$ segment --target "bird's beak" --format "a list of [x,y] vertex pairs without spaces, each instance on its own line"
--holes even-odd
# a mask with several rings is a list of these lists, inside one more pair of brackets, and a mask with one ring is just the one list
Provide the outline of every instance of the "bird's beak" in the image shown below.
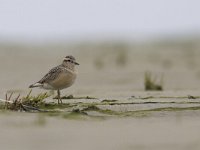
[[76,65],[81,65],[79,63],[75,62],[73,63]]

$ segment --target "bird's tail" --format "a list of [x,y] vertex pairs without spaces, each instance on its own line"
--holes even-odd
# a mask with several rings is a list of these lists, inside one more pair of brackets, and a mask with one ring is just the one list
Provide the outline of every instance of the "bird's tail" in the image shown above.
[[43,84],[36,82],[38,83],[35,83],[29,86],[29,88],[41,87],[42,85]]

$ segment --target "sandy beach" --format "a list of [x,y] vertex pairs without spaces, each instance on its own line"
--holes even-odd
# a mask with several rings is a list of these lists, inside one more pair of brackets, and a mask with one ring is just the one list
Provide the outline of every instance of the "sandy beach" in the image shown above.
[[[0,66],[1,70],[0,87],[0,98],[5,98],[5,94],[14,92],[15,97],[19,92],[22,96],[27,94],[29,90],[28,86],[39,79],[50,69],[54,66],[59,65],[65,56],[71,54],[75,56],[80,65],[77,69],[79,73],[76,83],[71,87],[62,91],[62,96],[71,94],[75,97],[92,97],[95,99],[81,99],[63,100],[64,102],[75,106],[69,109],[67,108],[56,114],[15,112],[1,111],[0,116],[1,120],[0,125],[0,144],[2,149],[7,150],[15,149],[16,150],[36,149],[41,150],[65,149],[76,150],[80,149],[87,150],[99,149],[118,150],[139,150],[182,149],[190,149],[194,150],[200,148],[199,142],[200,138],[198,131],[200,124],[199,118],[200,112],[200,71],[198,66],[200,65],[200,58],[199,43],[173,44],[164,45],[160,44],[135,44],[130,43],[122,44],[111,43],[86,43],[66,45],[62,44],[56,45],[41,45],[37,46],[29,45],[2,45],[0,48]],[[151,72],[155,79],[159,82],[162,77],[163,83],[163,91],[144,91],[144,76],[147,71]],[[87,115],[83,114],[68,115],[72,109],[85,107],[85,104],[94,104],[99,109],[87,111]],[[46,91],[39,89],[34,89],[32,92],[33,96]],[[45,101],[56,101],[49,97]]]

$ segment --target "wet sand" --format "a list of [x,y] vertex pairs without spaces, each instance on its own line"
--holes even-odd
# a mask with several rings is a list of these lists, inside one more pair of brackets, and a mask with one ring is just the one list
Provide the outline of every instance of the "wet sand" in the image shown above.
[[[134,149],[139,150],[150,149],[190,149],[195,150],[200,148],[199,142],[200,138],[198,131],[200,124],[199,118],[200,110],[200,71],[198,67],[200,64],[198,45],[192,51],[185,50],[180,46],[134,46],[120,47],[121,50],[117,51],[111,46],[98,46],[94,49],[96,45],[89,46],[85,45],[68,47],[63,46],[59,47],[25,47],[1,47],[0,64],[1,71],[0,86],[0,98],[4,98],[6,92],[14,91],[23,95],[27,94],[29,85],[38,80],[52,67],[60,63],[63,57],[69,54],[73,54],[81,65],[77,68],[79,73],[76,83],[70,88],[62,91],[63,96],[71,94],[77,97],[90,96],[98,99],[90,99],[64,100],[64,103],[75,104],[75,107],[63,110],[60,115],[38,113],[0,112],[0,128],[1,132],[0,141],[1,148],[5,150],[16,149],[22,150],[29,149],[67,149],[74,150],[81,149],[85,150],[100,149],[105,149],[114,150],[121,149],[128,150]],[[144,72],[150,71],[159,79],[163,75],[164,85],[164,92],[144,92]],[[102,111],[88,111],[86,116],[81,114],[72,117],[68,114],[70,110],[89,103],[94,104]],[[40,89],[34,89],[32,94],[37,94],[44,91]],[[196,99],[189,99],[188,95],[196,96]],[[104,100],[116,100],[108,102],[101,102]],[[53,101],[51,96],[47,101]]]
[[75,150],[79,149],[90,150],[94,149],[99,150],[105,149],[112,150],[122,150],[120,149],[130,150],[134,149],[143,150],[147,149],[150,150],[169,150],[167,149],[175,150],[179,149],[182,150],[186,149],[198,150],[200,147],[199,141],[200,137],[199,131],[200,123],[198,116],[189,117],[191,116],[174,116],[166,117],[168,116],[147,118],[131,118],[111,119],[102,121],[86,120],[88,121],[68,120],[52,117],[44,117],[34,114],[15,114],[17,113],[4,116],[1,115],[1,121],[0,125],[1,137],[0,139],[1,149],[8,150],[6,149],[25,150],[27,149],[32,150],[36,149],[41,150],[47,149],[50,150],[59,149],[63,150],[66,149]]

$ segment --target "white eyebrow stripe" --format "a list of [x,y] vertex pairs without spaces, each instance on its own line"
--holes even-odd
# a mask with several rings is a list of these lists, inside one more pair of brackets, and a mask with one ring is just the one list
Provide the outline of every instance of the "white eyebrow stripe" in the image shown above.
[[65,60],[70,60],[72,59],[66,58],[62,59]]

